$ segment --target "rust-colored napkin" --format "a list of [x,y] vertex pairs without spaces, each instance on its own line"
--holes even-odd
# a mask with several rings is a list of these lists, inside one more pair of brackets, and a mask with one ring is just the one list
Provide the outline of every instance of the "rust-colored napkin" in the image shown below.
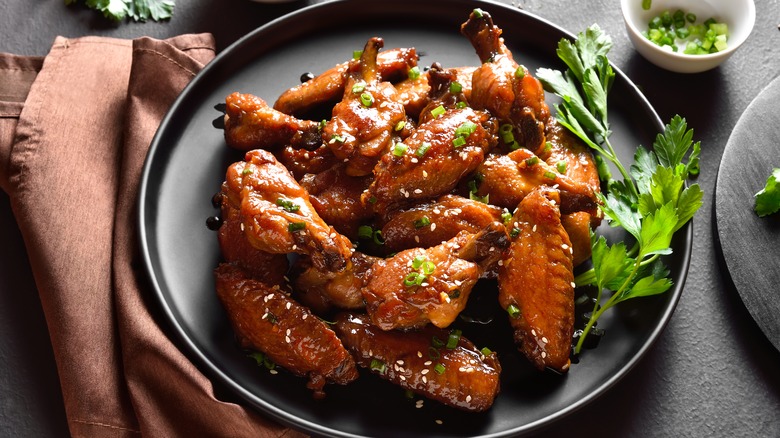
[[151,139],[170,104],[200,69],[214,57],[214,43],[211,35],[184,35],[166,40],[142,38],[131,41],[99,37],[57,38],[49,54],[44,59],[0,54],[0,185],[8,194],[26,246],[48,326],[62,388],[70,433],[76,437],[148,436],[153,437],[271,437],[300,435],[245,407],[218,400],[210,381],[179,351],[156,319],[156,304],[145,282],[138,253],[134,212],[140,173]]

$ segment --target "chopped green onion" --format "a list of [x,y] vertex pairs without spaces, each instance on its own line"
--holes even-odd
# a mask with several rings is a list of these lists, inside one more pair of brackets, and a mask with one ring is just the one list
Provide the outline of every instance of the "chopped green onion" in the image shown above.
[[459,82],[455,81],[454,81],[450,83],[449,89],[450,93],[455,94],[462,92],[462,86]]
[[381,360],[374,358],[372,358],[370,365],[370,369],[379,373],[382,374],[386,371],[386,364]]
[[515,70],[515,74],[514,72],[515,77],[519,79],[523,79],[525,77],[526,71],[524,66],[521,65]]
[[462,332],[461,330],[457,329],[453,329],[450,333],[446,344],[446,348],[448,349],[452,349],[456,348],[460,339]]
[[427,142],[423,142],[418,148],[415,153],[418,157],[423,157],[431,147],[431,144]]
[[433,336],[431,340],[431,343],[434,348],[440,348],[444,346],[445,346],[445,342],[435,336]]
[[455,106],[457,110],[458,109],[462,109],[468,106],[468,104],[464,101],[458,101]]
[[439,351],[438,351],[437,347],[431,346],[428,350],[428,354],[430,359],[434,360],[438,360],[441,356]]
[[419,281],[420,274],[418,272],[414,271],[406,275],[406,276],[403,281],[404,286],[409,287],[415,286],[421,284],[422,282],[423,281]]
[[539,158],[537,156],[533,156],[529,158],[528,158],[525,160],[526,166],[530,167],[535,165],[539,162]]
[[421,73],[420,74],[420,70],[418,66],[413,66],[415,67],[410,68],[408,72],[408,76],[410,80],[415,80],[419,78]]
[[545,171],[543,176],[549,179],[554,180],[557,178],[556,174],[550,171]]
[[369,93],[365,92],[360,95],[360,99],[363,106],[368,107],[369,107],[373,104],[374,100],[373,96]]
[[505,224],[507,224],[512,218],[513,217],[511,213],[505,208],[501,215],[502,222]]
[[556,165],[558,172],[562,174],[566,172],[567,164],[565,161],[559,161]]
[[288,231],[292,233],[293,232],[299,231],[305,229],[306,225],[305,222],[291,222],[288,226]]
[[426,216],[424,216],[420,218],[415,220],[414,223],[415,228],[419,229],[420,228],[430,225],[430,219]]
[[475,18],[482,18],[484,13],[480,8],[475,8],[473,11]]
[[342,143],[345,141],[343,137],[337,134],[334,134],[332,137],[331,142],[335,141],[336,142]]
[[480,351],[483,356],[489,356],[494,352],[491,350],[487,347],[483,347]]
[[252,173],[252,171],[251,167],[245,167],[242,171],[242,175],[244,175],[244,176]]
[[352,93],[357,94],[362,93],[365,89],[367,84],[363,81],[358,81],[360,82],[355,83],[352,88]]
[[642,0],[642,9],[644,10],[648,10],[650,9],[652,0]]
[[394,131],[399,131],[403,130],[406,124],[406,121],[399,121],[394,127]]
[[466,121],[457,128],[454,135],[459,136],[467,137],[474,133],[478,126],[474,123],[469,121]]
[[378,245],[384,245],[384,241],[381,230],[375,230],[373,234],[373,241]]
[[458,136],[453,139],[452,142],[454,148],[459,148],[465,145],[466,144],[466,140],[463,136]]
[[318,131],[320,131],[321,132],[325,127],[327,123],[327,120],[323,119],[324,120],[321,120],[318,126]]
[[521,312],[519,308],[515,305],[514,304],[510,304],[506,309],[507,312],[511,318],[517,318],[520,316]]
[[298,211],[300,208],[300,206],[289,200],[284,199],[279,197],[276,201],[277,206],[278,206],[282,207],[285,211],[293,213]]
[[520,230],[517,228],[512,228],[512,229],[509,234],[511,238],[515,238],[520,234]]
[[362,56],[363,50],[355,50],[354,52],[353,50],[352,58],[355,60],[359,59]]
[[446,370],[445,365],[441,363],[437,363],[434,367],[434,370],[437,374],[442,375]]
[[422,256],[416,256],[412,261],[412,268],[416,270],[417,269],[419,269],[426,260],[426,258]]
[[358,234],[359,238],[366,239],[370,239],[373,237],[374,231],[372,227],[367,225],[361,225],[358,230]]
[[553,146],[551,142],[547,141],[546,143],[545,141],[545,146],[543,151],[546,153],[550,152],[551,151]]
[[478,196],[475,191],[469,193],[469,198],[472,200],[480,202],[487,204],[489,203],[489,193],[484,196]]
[[374,196],[371,196],[368,200],[369,203],[372,204],[377,204],[375,203],[379,200]]
[[442,106],[444,105],[440,105],[432,110],[431,111],[431,116],[432,114],[433,118],[437,118],[442,115],[446,112],[446,109]]
[[436,266],[433,262],[429,261],[426,261],[422,264],[421,269],[422,273],[427,276],[432,275],[435,271]]
[[402,157],[404,155],[408,148],[405,144],[401,143],[396,143],[393,148],[392,152],[394,156],[398,157]]

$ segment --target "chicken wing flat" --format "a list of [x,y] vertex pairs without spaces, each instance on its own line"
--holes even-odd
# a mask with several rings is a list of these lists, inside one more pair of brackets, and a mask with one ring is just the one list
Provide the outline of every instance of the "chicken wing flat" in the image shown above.
[[558,172],[556,168],[541,160],[530,151],[524,148],[520,148],[506,155],[498,154],[491,154],[479,167],[476,172],[479,177],[475,184],[475,194],[480,197],[488,197],[490,203],[507,209],[514,210],[522,199],[538,187],[544,186],[555,187],[560,190],[561,210],[566,213],[581,211],[596,212],[598,207],[598,202],[592,187]]
[[449,109],[434,119],[419,125],[415,131],[400,145],[384,154],[374,170],[374,180],[366,193],[362,197],[363,202],[372,203],[376,212],[382,213],[420,201],[438,197],[451,191],[463,177],[474,171],[483,162],[486,153],[498,142],[495,136],[497,128],[489,113],[466,108]]
[[290,280],[297,299],[320,315],[324,315],[334,308],[343,309],[361,309],[365,307],[362,290],[370,274],[373,265],[380,258],[354,251],[350,266],[340,272],[326,271],[317,268],[308,257],[301,257],[293,264],[290,275]]
[[465,232],[442,244],[427,249],[417,248],[402,251],[390,258],[377,261],[372,268],[372,273],[363,291],[368,313],[373,323],[383,330],[417,328],[430,323],[438,327],[448,327],[465,306],[472,289],[481,275],[499,261],[509,243],[506,229],[501,223],[495,223],[478,233],[472,234]]
[[241,269],[229,264],[220,264],[215,271],[217,293],[230,318],[233,327],[243,347],[261,351],[273,361],[294,374],[308,378],[308,387],[313,390],[316,398],[324,397],[323,387],[327,383],[346,384],[356,379],[358,375],[354,360],[331,329],[307,309],[288,297],[279,286],[271,286],[248,277]]
[[235,163],[228,167],[225,186],[228,202],[241,211],[243,230],[252,246],[266,252],[278,254],[296,253],[309,255],[319,268],[339,271],[347,267],[352,251],[352,245],[348,238],[338,233],[324,222],[310,203],[308,193],[294,179],[288,170],[281,165],[270,152],[262,150],[252,150],[245,155],[245,161]]
[[313,149],[319,147],[322,143],[320,132],[319,123],[307,120],[301,120],[273,109],[261,98],[250,94],[243,94],[236,92],[229,95],[226,99],[225,130],[225,140],[230,147],[242,151],[247,151],[260,148],[270,150],[278,149],[287,145],[292,145],[297,148]]
[[[345,62],[337,65],[308,81],[287,90],[279,96],[273,108],[286,114],[301,116],[319,106],[337,102],[343,97],[349,73],[355,69],[356,65],[349,62]],[[377,70],[383,81],[399,81],[408,77],[409,69],[417,65],[418,57],[415,48],[394,48],[382,52],[377,55]]]
[[340,163],[331,168],[316,174],[307,174],[300,181],[301,186],[308,191],[312,205],[324,221],[332,226],[340,233],[355,241],[358,237],[358,229],[360,225],[372,219],[374,215],[372,209],[361,202],[360,197],[370,184],[371,176],[351,176],[347,174],[345,163]]
[[467,21],[461,26],[461,33],[469,39],[482,63],[473,73],[470,104],[475,108],[488,110],[504,123],[510,123],[514,128],[514,137],[521,145],[535,151],[545,143],[544,124],[549,116],[549,109],[544,99],[544,91],[541,84],[526,68],[515,61],[511,52],[505,45],[501,37],[502,31],[499,27],[495,26],[489,13],[479,10],[474,10]]
[[[423,396],[466,411],[481,412],[491,407],[500,387],[500,376],[501,368],[495,353],[486,356],[470,341],[461,335],[453,349],[444,345],[450,337],[450,331],[428,326],[421,330],[411,332],[385,331],[373,325],[365,315],[344,313],[336,318],[335,329],[344,344],[353,354],[358,364],[383,378]],[[443,343],[441,347],[431,347],[434,337]]]
[[307,174],[315,174],[326,171],[341,162],[331,151],[325,144],[313,150],[304,149],[287,146],[281,150],[276,152],[275,155],[279,162],[292,173],[295,179],[299,181]]
[[561,215],[561,221],[564,228],[571,241],[573,260],[573,266],[576,267],[591,258],[591,240],[590,233],[593,222],[593,216],[586,212],[576,212]]
[[381,81],[377,69],[377,55],[383,44],[383,39],[375,37],[367,42],[358,62],[360,68],[348,76],[342,100],[332,109],[332,117],[326,124],[322,132],[323,140],[336,156],[347,163],[347,173],[356,177],[370,174],[380,156],[393,145],[395,128],[407,120],[403,105],[396,100],[397,91],[391,83]]
[[520,350],[540,371],[548,367],[559,372],[566,372],[570,365],[570,355],[574,321],[574,291],[571,242],[560,221],[558,191],[541,186],[522,200],[512,220],[511,226],[516,236],[510,246],[507,258],[499,269],[498,279],[500,304],[509,314],[510,322],[514,330],[514,339]]
[[[261,280],[270,285],[283,285],[285,281],[285,274],[288,270],[289,261],[285,254],[273,254],[257,249],[251,245],[241,228],[243,220],[238,209],[231,206],[224,193],[221,197],[222,201],[221,212],[222,223],[218,231],[218,237],[221,253],[226,262],[234,264],[244,270],[253,278]],[[222,190],[226,190],[224,184]]]
[[434,201],[421,203],[410,208],[394,212],[382,228],[382,235],[384,239],[384,247],[391,252],[396,252],[416,247],[427,248],[438,245],[453,238],[462,231],[476,233],[493,223],[501,220],[502,209],[491,205],[459,196],[447,194]]
[[397,99],[404,107],[405,113],[407,117],[411,117],[416,121],[419,117],[420,113],[427,104],[429,100],[430,87],[429,80],[429,73],[426,71],[415,76],[409,77],[399,82],[394,84],[397,92]]

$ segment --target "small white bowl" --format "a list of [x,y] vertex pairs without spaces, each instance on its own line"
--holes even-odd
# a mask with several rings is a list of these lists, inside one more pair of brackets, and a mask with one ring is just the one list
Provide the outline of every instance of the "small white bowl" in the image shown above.
[[[621,7],[628,35],[636,50],[645,58],[659,67],[678,73],[699,73],[714,68],[730,57],[749,36],[755,24],[755,5],[753,0],[652,0],[650,9],[646,10],[642,8],[643,0],[621,0]],[[696,14],[698,24],[711,17],[728,25],[729,33],[726,49],[712,54],[690,55],[660,47],[642,35],[648,28],[649,21],[667,10],[673,12],[678,9]]]

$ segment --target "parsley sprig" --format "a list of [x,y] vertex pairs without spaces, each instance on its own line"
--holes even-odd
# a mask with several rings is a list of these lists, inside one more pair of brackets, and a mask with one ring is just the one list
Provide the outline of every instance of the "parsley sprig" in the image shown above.
[[764,187],[754,195],[755,201],[754,210],[759,217],[767,216],[776,212],[780,211],[780,168],[774,168],[771,175],[768,177]]
[[[594,309],[575,347],[575,353],[579,353],[586,337],[597,321],[608,309],[630,299],[664,293],[673,285],[669,273],[660,256],[672,254],[671,243],[674,233],[689,221],[702,204],[703,193],[698,184],[686,185],[688,178],[699,173],[700,143],[692,140],[693,134],[682,117],[675,116],[654,141],[652,151],[638,145],[632,166],[627,169],[619,159],[609,139],[611,133],[608,122],[607,97],[615,75],[607,57],[613,42],[596,24],[578,35],[574,43],[564,39],[559,42],[557,55],[569,68],[564,72],[542,68],[536,72],[545,89],[561,97],[561,103],[556,106],[557,120],[596,152],[600,176],[607,189],[599,195],[602,210],[612,227],[622,227],[636,240],[630,248],[623,241],[610,245],[604,236],[592,235],[592,269],[576,276],[576,286],[594,285],[597,291]],[[603,160],[612,163],[622,176],[621,180],[613,179],[608,167]]]
[[[89,8],[102,12],[105,17],[115,21],[121,21],[127,18],[131,18],[135,21],[146,21],[151,18],[156,21],[171,19],[174,7],[174,0],[84,0],[84,4]],[[78,0],[64,0],[65,5],[70,5],[78,2]]]

